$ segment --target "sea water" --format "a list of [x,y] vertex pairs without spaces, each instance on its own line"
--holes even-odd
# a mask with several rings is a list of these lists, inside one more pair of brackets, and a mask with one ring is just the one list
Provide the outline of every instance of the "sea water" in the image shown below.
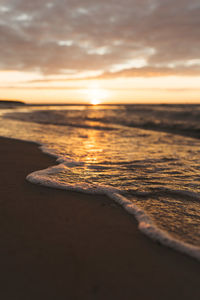
[[109,105],[105,106],[26,106],[0,110],[0,135],[2,136],[37,142],[43,151],[57,157],[57,164],[44,170],[39,170],[31,174],[27,174],[27,178],[30,182],[56,188],[75,190],[90,193],[103,193],[119,203],[130,213],[137,218],[140,230],[153,239],[190,255],[200,260],[200,124],[200,105]]

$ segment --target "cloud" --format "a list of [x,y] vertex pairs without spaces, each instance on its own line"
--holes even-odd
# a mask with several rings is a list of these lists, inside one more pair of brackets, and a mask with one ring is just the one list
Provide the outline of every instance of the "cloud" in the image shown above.
[[[56,0],[52,1],[44,0],[12,0],[8,1],[2,0],[0,4],[0,70],[36,71],[47,75],[72,73],[77,74],[84,71],[99,71],[103,73],[103,77],[126,76],[141,76],[192,75],[200,75],[200,17],[200,5],[199,0],[106,0]],[[142,65],[137,66],[142,61]]]
[[124,69],[120,71],[116,72],[106,72],[95,78],[104,79],[108,78],[129,77],[152,77],[173,76],[200,76],[200,66],[198,67],[178,67],[174,68],[164,67],[154,67],[148,66],[146,67],[136,68]]

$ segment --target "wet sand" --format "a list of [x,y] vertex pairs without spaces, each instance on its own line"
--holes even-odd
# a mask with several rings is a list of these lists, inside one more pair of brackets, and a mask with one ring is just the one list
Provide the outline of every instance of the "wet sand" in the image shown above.
[[105,196],[90,195],[47,188],[31,184],[25,180],[26,175],[35,170],[42,169],[56,163],[54,159],[42,153],[36,144],[1,138],[0,143],[0,300],[30,300],[95,299],[150,299],[154,300],[175,299],[200,299],[200,263],[186,256],[153,242],[138,231],[136,221],[121,208]]

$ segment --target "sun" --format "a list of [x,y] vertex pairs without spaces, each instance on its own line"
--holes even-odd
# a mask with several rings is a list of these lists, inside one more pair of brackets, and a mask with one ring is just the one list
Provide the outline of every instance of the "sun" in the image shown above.
[[98,105],[102,102],[101,101],[97,99],[93,99],[89,102],[93,105]]
[[95,105],[101,104],[103,100],[107,98],[108,96],[108,91],[106,89],[98,88],[100,87],[96,88],[96,87],[94,88],[88,88],[85,92],[87,95],[88,101],[89,99],[90,104]]

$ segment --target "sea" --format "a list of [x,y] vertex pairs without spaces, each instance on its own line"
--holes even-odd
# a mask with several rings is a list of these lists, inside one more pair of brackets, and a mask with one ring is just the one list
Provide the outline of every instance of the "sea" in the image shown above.
[[137,219],[139,229],[150,238],[166,246],[170,247],[200,260],[200,105],[156,105],[137,104],[133,105],[49,105],[33,106],[29,105],[0,108],[0,136],[36,142],[42,151],[57,158],[54,165],[27,175],[27,180],[33,183],[50,187],[95,194],[105,194],[119,204],[130,214]]

